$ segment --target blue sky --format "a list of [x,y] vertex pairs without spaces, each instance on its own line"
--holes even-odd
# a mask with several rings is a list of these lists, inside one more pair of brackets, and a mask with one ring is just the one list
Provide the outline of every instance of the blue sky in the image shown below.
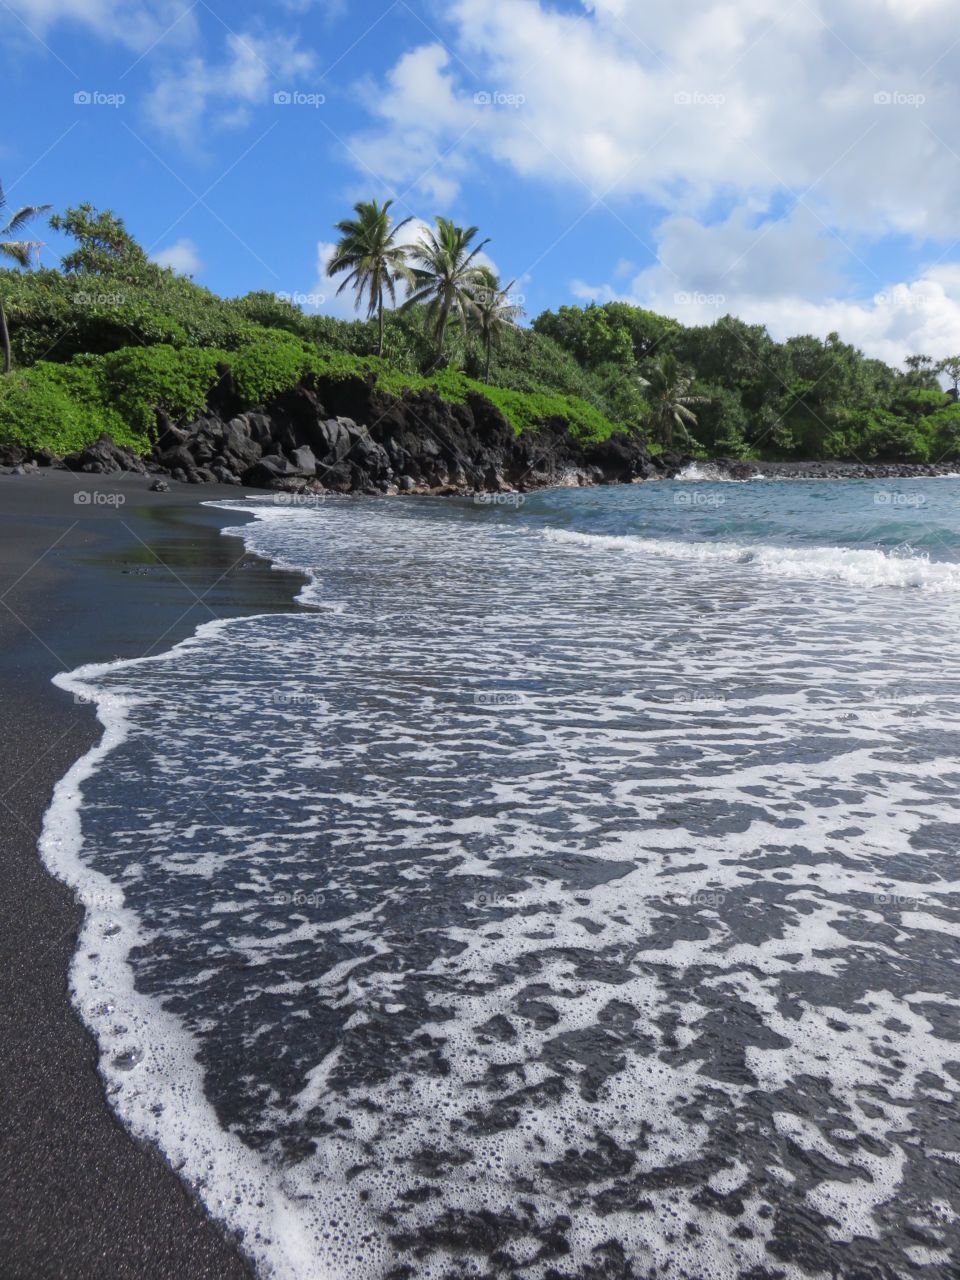
[[[592,0],[549,5],[538,0],[373,0],[282,0],[269,6],[219,0],[7,0],[0,58],[5,129],[0,138],[0,172],[11,204],[46,201],[60,209],[83,200],[118,211],[149,251],[225,295],[261,288],[306,298],[305,305],[346,315],[351,308],[322,275],[337,221],[359,197],[392,195],[399,215],[429,220],[438,212],[481,227],[495,265],[524,297],[528,316],[561,303],[620,297],[699,323],[729,312],[767,323],[774,333],[838,331],[867,350],[899,362],[909,351],[960,352],[960,161],[952,137],[960,101],[950,48],[951,3],[936,0]],[[55,261],[64,245],[50,232],[46,261]]]

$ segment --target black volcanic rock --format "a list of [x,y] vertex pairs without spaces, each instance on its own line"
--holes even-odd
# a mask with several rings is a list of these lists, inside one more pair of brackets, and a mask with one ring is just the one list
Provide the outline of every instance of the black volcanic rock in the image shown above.
[[81,450],[67,455],[63,460],[67,469],[78,472],[106,474],[120,472],[132,472],[145,473],[147,469],[140,457],[131,450],[117,445],[108,434],[104,433],[93,443]]
[[[464,404],[449,404],[432,387],[390,398],[361,377],[321,381],[316,388],[302,386],[283,393],[264,407],[224,418],[213,408],[188,428],[164,427],[153,454],[157,465],[177,478],[201,483],[211,476],[222,482],[285,490],[302,487],[340,492],[374,493],[515,491],[555,484],[625,483],[658,474],[641,441],[623,434],[586,448],[575,442],[562,419],[546,419],[537,430],[518,436],[499,410],[482,395],[472,393]],[[227,413],[236,408],[222,390],[218,401]]]

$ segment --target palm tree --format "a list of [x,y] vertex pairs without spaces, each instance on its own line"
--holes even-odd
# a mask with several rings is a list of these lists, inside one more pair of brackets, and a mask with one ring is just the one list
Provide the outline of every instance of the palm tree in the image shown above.
[[414,270],[415,290],[404,305],[405,309],[417,303],[427,302],[427,323],[433,327],[436,366],[442,361],[447,324],[452,312],[457,315],[465,333],[470,316],[476,311],[472,292],[481,285],[481,268],[473,262],[490,238],[485,239],[471,249],[471,244],[478,231],[477,227],[462,228],[439,215],[436,219],[436,230],[428,230],[422,240],[412,246],[411,257],[418,265]]
[[354,288],[358,307],[362,305],[366,294],[367,317],[378,316],[378,356],[382,357],[384,345],[384,292],[395,305],[397,282],[401,280],[413,284],[413,273],[407,263],[408,248],[397,242],[398,232],[412,219],[408,218],[395,225],[389,212],[392,199],[381,205],[375,200],[357,202],[353,208],[357,218],[343,220],[335,225],[341,237],[327,268],[327,275],[331,277],[343,271],[350,272],[336,291],[340,295],[349,285]]
[[707,397],[690,394],[692,379],[682,373],[674,356],[667,352],[649,367],[649,378],[640,378],[641,385],[646,389],[653,410],[651,422],[654,430],[664,445],[668,447],[672,444],[674,432],[678,431],[683,441],[689,441],[687,426],[696,426],[697,418],[691,406],[707,402]]
[[516,280],[511,280],[509,284],[502,288],[496,274],[488,267],[479,267],[480,283],[472,292],[475,325],[483,343],[485,354],[485,364],[484,381],[489,382],[492,348],[501,344],[504,332],[523,314],[523,309],[509,301],[510,293]]
[[[0,227],[0,257],[10,258],[23,267],[31,267],[34,252],[40,249],[40,242],[20,239],[7,239],[23,229],[32,219],[49,209],[50,205],[24,206],[11,216],[4,226]],[[12,363],[11,347],[6,315],[2,294],[0,294],[0,340],[3,352],[3,370],[5,374],[10,372]],[[0,183],[0,216],[6,206],[5,194]]]

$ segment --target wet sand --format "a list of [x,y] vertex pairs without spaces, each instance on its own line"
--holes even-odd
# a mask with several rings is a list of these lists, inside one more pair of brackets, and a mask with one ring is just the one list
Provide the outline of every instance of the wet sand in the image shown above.
[[162,652],[211,619],[291,609],[301,578],[275,571],[218,530],[245,522],[243,516],[200,506],[213,498],[242,496],[239,488],[171,484],[170,493],[152,494],[145,476],[108,477],[45,470],[30,476],[0,476],[0,818],[2,822],[0,918],[0,1200],[0,1273],[8,1280],[158,1278],[234,1280],[251,1274],[236,1244],[203,1210],[155,1150],[127,1135],[107,1105],[97,1070],[97,1048],[68,1001],[68,972],[83,911],[71,890],[50,877],[39,860],[36,839],[56,781],[100,736],[95,713],[49,683],[55,673],[86,663]]

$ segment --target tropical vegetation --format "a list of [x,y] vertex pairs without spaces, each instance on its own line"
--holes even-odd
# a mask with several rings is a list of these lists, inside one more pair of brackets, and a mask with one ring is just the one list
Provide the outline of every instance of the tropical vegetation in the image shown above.
[[695,455],[931,462],[960,457],[960,356],[913,355],[897,370],[831,335],[824,340],[805,334],[778,343],[765,328],[729,316],[692,326],[621,301],[545,310],[525,326],[515,280],[500,282],[477,229],[440,217],[415,233],[408,220],[394,221],[391,202],[360,201],[342,222],[328,268],[340,291],[351,291],[362,319],[346,320],[305,312],[281,295],[260,291],[227,300],[151,261],[118,216],[83,203],[49,219],[74,242],[57,269],[36,266],[38,241],[23,239],[24,228],[47,210],[44,205],[24,206],[1,226],[0,253],[14,264],[0,271],[0,325],[5,373],[0,379],[0,438],[65,453],[108,431],[117,441],[147,451],[161,421],[191,422],[226,378],[241,401],[254,406],[303,381],[322,389],[332,380],[360,378],[390,397],[431,388],[450,403],[483,394],[519,432],[562,421],[579,440],[596,442],[620,430],[645,437],[652,449],[680,449]]

